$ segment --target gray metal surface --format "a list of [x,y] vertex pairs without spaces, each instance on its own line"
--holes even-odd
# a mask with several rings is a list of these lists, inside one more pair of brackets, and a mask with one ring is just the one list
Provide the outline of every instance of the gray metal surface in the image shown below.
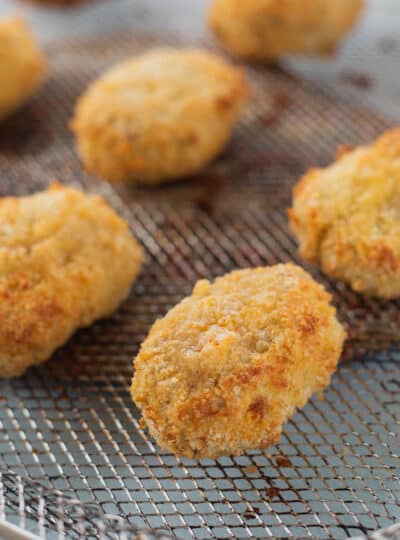
[[[352,95],[354,100],[368,105],[383,113],[390,119],[400,120],[400,78],[398,77],[400,49],[400,5],[398,0],[365,0],[366,7],[364,15],[354,31],[341,47],[335,57],[323,61],[295,58],[286,63],[290,69],[318,85],[334,87],[337,91]],[[75,9],[51,9],[41,8],[26,0],[0,0],[0,15],[18,12],[27,17],[39,38],[45,43],[90,32],[108,32],[118,27],[134,32],[140,31],[142,27],[157,26],[170,31],[199,37],[207,33],[205,25],[205,11],[211,0],[92,0]]]
[[117,515],[109,515],[103,512],[98,505],[82,502],[70,496],[66,496],[62,491],[47,488],[37,481],[21,477],[10,472],[0,472],[0,540],[32,540],[69,538],[74,539],[95,539],[106,540],[110,539],[133,540],[167,540],[172,537],[165,531],[160,530],[156,531],[144,528],[138,528]]
[[[369,141],[389,124],[358,104],[352,97],[321,84],[317,88],[278,68],[249,68],[254,97],[228,149],[217,163],[196,178],[155,190],[114,187],[82,173],[67,126],[76,98],[95,75],[122,58],[158,43],[189,43],[188,39],[160,30],[159,18],[145,15],[147,7],[137,6],[141,29],[126,31],[128,1],[121,1],[112,26],[103,19],[105,6],[91,12],[91,28],[103,29],[95,35],[82,31],[88,7],[69,38],[64,35],[47,43],[52,66],[47,84],[28,106],[0,126],[0,194],[26,194],[46,186],[53,177],[103,194],[128,220],[134,232],[145,248],[149,259],[129,299],[115,316],[78,333],[49,363],[17,380],[0,383],[0,468],[4,471],[0,481],[0,517],[30,528],[34,533],[51,538],[135,538],[136,527],[162,528],[183,538],[306,538],[345,538],[373,531],[400,521],[399,449],[400,303],[368,301],[311,269],[331,290],[350,335],[345,358],[322,400],[314,399],[286,425],[280,444],[266,452],[254,451],[245,455],[197,462],[163,453],[139,426],[139,414],[129,398],[132,359],[153,321],[186,294],[199,277],[213,277],[232,269],[298,259],[293,239],[288,232],[285,211],[290,202],[291,186],[308,166],[329,163],[338,144]],[[115,522],[104,517],[102,513],[120,516],[114,537],[111,532]],[[40,480],[41,489],[29,479]],[[91,505],[81,507],[75,500]]]

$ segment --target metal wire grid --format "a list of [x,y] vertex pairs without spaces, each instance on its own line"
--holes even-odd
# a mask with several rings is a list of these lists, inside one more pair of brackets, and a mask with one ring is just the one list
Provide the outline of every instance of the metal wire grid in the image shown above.
[[[243,456],[200,461],[182,460],[160,451],[142,430],[128,392],[133,357],[153,321],[189,292],[196,278],[215,276],[235,268],[298,259],[294,243],[287,230],[285,210],[289,203],[291,186],[307,165],[328,163],[337,144],[370,140],[387,125],[357,105],[336,96],[314,92],[312,88],[277,69],[251,69],[254,99],[228,150],[216,164],[192,181],[154,190],[111,187],[83,174],[74,152],[66,125],[76,99],[91,78],[108,66],[128,54],[167,39],[149,32],[133,36],[121,33],[102,38],[54,44],[50,50],[54,67],[47,85],[27,108],[0,127],[0,192],[24,194],[44,187],[55,174],[63,182],[73,183],[104,194],[127,219],[148,253],[148,262],[130,298],[115,316],[78,333],[49,363],[18,380],[0,383],[0,465],[22,476],[40,480],[46,488],[55,488],[83,502],[95,504],[99,512],[117,515],[135,527],[164,528],[183,538],[287,538],[345,538],[392,524],[400,518],[400,489],[398,473],[399,432],[399,346],[393,345],[385,352],[373,353],[374,348],[386,348],[400,333],[400,304],[368,301],[313,271],[332,290],[351,335],[347,354],[353,361],[342,364],[322,402],[315,398],[287,424],[279,446],[266,452],[254,451]],[[82,507],[81,523],[86,527],[84,533],[74,526],[65,529],[68,538],[86,538],[90,529],[96,539],[105,522]],[[56,502],[46,489],[43,499],[47,531],[54,535],[61,523],[55,518]],[[12,486],[12,477],[2,474],[3,507],[12,508],[17,492]],[[19,517],[39,519],[38,507],[18,508]]]
[[50,540],[65,537],[76,539],[80,538],[106,540],[110,539],[133,540],[166,540],[171,537],[167,532],[139,529],[129,524],[120,516],[104,514],[99,506],[91,504],[82,504],[79,500],[67,497],[60,491],[46,488],[39,483],[19,476],[9,472],[0,472],[0,518],[27,531]]

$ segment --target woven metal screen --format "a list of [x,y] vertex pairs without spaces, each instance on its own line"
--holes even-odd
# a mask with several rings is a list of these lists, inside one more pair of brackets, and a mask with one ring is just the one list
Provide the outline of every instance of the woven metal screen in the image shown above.
[[[16,380],[0,383],[0,481],[0,516],[52,538],[135,538],[137,528],[163,529],[166,537],[211,538],[345,538],[367,533],[400,521],[399,434],[400,347],[396,343],[400,334],[400,303],[370,301],[306,267],[331,290],[350,337],[343,361],[322,401],[315,398],[289,422],[277,447],[240,456],[194,462],[161,452],[139,426],[139,414],[128,396],[133,358],[152,323],[189,292],[197,279],[219,275],[233,269],[291,260],[301,263],[287,227],[286,210],[290,203],[291,188],[307,167],[329,163],[337,145],[369,141],[388,126],[386,122],[343,95],[335,95],[331,89],[316,88],[278,68],[248,68],[254,96],[232,141],[220,159],[202,174],[188,181],[152,190],[110,186],[83,173],[73,148],[73,141],[67,126],[75,101],[91,79],[118,60],[161,43],[182,45],[187,42],[182,36],[166,35],[150,26],[132,33],[125,30],[54,40],[47,46],[51,64],[48,81],[31,103],[0,126],[0,193],[23,195],[45,187],[52,178],[103,194],[128,221],[147,252],[147,263],[126,304],[112,317],[78,333],[50,362]],[[155,533],[145,532],[141,538],[152,538]],[[40,488],[29,479],[40,481]]]

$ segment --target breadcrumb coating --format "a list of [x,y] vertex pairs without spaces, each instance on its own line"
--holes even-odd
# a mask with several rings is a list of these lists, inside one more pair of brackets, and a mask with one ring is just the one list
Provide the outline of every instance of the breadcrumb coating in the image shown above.
[[35,41],[30,30],[24,20],[18,17],[12,17],[0,20],[0,119],[10,114],[30,98],[43,80],[46,67],[46,62]]
[[127,225],[107,204],[102,198],[84,194],[77,190],[54,183],[49,190],[21,198],[6,197],[0,199],[0,377],[14,377],[23,374],[28,367],[43,362],[79,328],[89,325],[96,319],[110,315],[128,294],[133,281],[139,272],[142,261],[142,251],[130,232]]
[[284,424],[299,406],[304,406],[311,395],[328,385],[341,353],[345,334],[335,315],[335,309],[330,304],[330,295],[303,270],[293,264],[282,264],[271,267],[239,270],[218,278],[212,283],[202,280],[197,283],[192,293],[153,326],[134,363],[135,369],[131,390],[133,399],[142,412],[143,419],[151,434],[162,448],[190,458],[216,458],[221,455],[240,454],[249,449],[263,448],[278,442]]
[[363,7],[365,0],[214,0],[209,11],[209,24],[223,45],[233,54],[250,60],[271,61],[290,54],[322,55],[331,54],[336,48],[338,42],[354,25]]
[[160,48],[130,59],[116,66],[92,83],[78,102],[71,127],[76,136],[78,152],[87,170],[112,182],[138,182],[153,184],[172,180],[195,173],[216,157],[228,141],[235,123],[239,117],[249,90],[243,72],[209,53],[193,49]]
[[325,169],[311,169],[294,188],[293,207],[289,212],[291,227],[299,241],[301,255],[307,260],[321,265],[324,272],[328,275],[347,282],[355,291],[386,299],[400,297],[400,128],[387,132],[371,145],[345,151],[340,150],[336,162]]

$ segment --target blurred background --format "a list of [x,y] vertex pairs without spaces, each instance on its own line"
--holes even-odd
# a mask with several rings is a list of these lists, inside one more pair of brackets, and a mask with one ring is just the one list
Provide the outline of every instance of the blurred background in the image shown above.
[[[288,67],[321,86],[328,84],[334,92],[352,94],[356,100],[365,103],[390,119],[396,121],[400,120],[400,0],[366,0],[367,8],[361,21],[356,30],[344,43],[338,55],[328,61],[307,60],[297,59],[285,62]],[[0,15],[17,12],[24,15],[31,23],[38,37],[46,44],[51,43],[52,39],[65,36],[70,38],[83,32],[101,31],[108,32],[117,27],[123,30],[130,29],[134,32],[140,32],[141,28],[162,27],[174,34],[190,34],[194,39],[206,35],[207,29],[204,20],[204,11],[209,0],[92,0],[74,8],[41,7],[19,0],[0,0]],[[131,11],[131,19],[126,18],[127,8]]]

